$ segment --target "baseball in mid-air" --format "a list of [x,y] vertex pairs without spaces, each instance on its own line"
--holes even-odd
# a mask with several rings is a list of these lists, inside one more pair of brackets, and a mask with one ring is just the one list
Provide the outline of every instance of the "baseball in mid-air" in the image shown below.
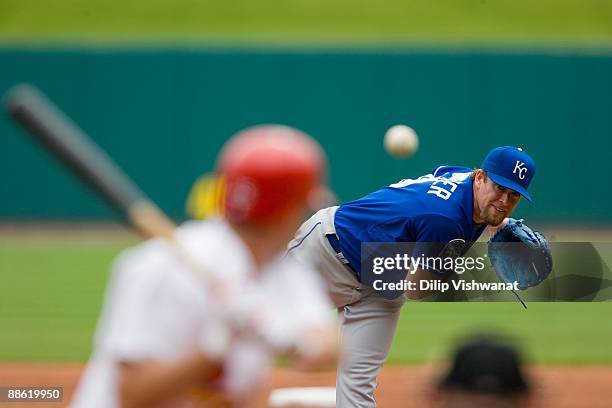
[[399,124],[388,129],[384,137],[384,146],[386,151],[392,156],[396,158],[406,158],[413,155],[417,151],[419,143],[418,137],[415,131],[411,128],[407,126]]

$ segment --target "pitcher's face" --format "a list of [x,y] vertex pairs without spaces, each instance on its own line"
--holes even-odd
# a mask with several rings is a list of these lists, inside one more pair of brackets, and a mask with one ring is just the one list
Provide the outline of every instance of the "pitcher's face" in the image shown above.
[[486,176],[485,172],[478,170],[475,176],[474,183],[474,210],[473,219],[475,223],[496,226],[498,225],[513,212],[521,197],[519,193],[515,191],[501,186],[495,183]]

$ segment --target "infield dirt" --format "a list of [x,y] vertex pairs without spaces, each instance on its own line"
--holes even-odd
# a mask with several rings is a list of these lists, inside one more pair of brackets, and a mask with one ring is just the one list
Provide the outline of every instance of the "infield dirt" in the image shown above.
[[[612,400],[612,367],[558,367],[532,366],[527,370],[534,386],[534,406],[563,408],[576,407],[609,407]],[[376,394],[380,408],[419,407],[427,407],[432,383],[441,368],[430,366],[390,366],[384,368],[379,381],[380,385]],[[0,364],[0,386],[64,386],[64,403],[32,403],[14,404],[0,403],[0,407],[31,408],[42,407],[63,407],[67,406],[83,367],[81,364]],[[265,406],[266,397],[271,389],[285,387],[334,386],[335,373],[330,371],[309,373],[283,368],[276,368],[273,372],[268,385],[257,401],[262,401],[256,406]]]

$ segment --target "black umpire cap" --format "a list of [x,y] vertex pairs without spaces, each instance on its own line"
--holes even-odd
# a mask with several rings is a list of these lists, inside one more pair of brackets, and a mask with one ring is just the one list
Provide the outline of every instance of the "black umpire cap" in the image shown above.
[[529,387],[521,368],[521,359],[516,349],[488,336],[482,336],[466,342],[456,350],[450,371],[440,380],[439,387],[443,389],[452,389],[470,392],[503,396],[510,396],[525,394],[529,391]]

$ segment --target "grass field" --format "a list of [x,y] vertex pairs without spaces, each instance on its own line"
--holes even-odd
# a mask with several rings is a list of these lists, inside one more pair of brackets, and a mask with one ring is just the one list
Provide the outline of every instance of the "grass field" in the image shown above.
[[[109,239],[47,236],[31,239],[0,237],[0,361],[84,361],[90,352],[92,336],[100,306],[112,258],[122,249],[134,241],[128,238],[115,238]],[[390,363],[422,363],[443,357],[456,338],[476,329],[499,330],[524,345],[532,362],[556,364],[612,364],[612,327],[609,320],[612,315],[612,302],[600,303],[530,303],[527,311],[516,303],[422,303],[412,302],[405,306],[390,359]]]
[[363,0],[335,0],[239,1],[209,0],[205,1],[183,0],[120,1],[114,0],[56,0],[51,8],[48,2],[40,0],[5,0],[0,3],[0,39],[7,41],[76,41],[90,43],[100,41],[122,42],[129,41],[191,41],[284,44],[295,45],[301,42],[323,45],[334,44],[388,44],[415,43],[438,44],[531,44],[583,46],[612,44],[612,2],[597,0],[524,0],[502,1],[472,0],[413,1],[389,0],[374,2]]

